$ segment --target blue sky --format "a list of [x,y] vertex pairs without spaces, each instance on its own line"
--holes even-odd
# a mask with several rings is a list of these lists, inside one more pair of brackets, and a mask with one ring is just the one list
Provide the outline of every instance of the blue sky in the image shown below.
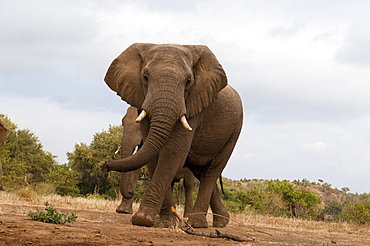
[[6,114],[21,128],[29,128],[39,137],[45,149],[58,156],[59,164],[67,161],[66,152],[73,151],[75,143],[90,142],[94,133],[107,129],[109,124],[118,125],[128,106],[105,85],[103,79],[106,71],[112,60],[131,44],[137,42],[193,44],[205,44],[214,52],[226,71],[230,84],[237,89],[243,100],[245,115],[243,132],[223,176],[234,179],[307,179],[311,181],[323,180],[338,188],[349,187],[352,192],[370,192],[370,30],[370,2],[365,0],[343,1],[262,0],[256,1],[245,0],[227,1],[216,0],[182,1],[146,1],[142,0],[128,1],[14,1],[0,0],[0,55],[0,113]]

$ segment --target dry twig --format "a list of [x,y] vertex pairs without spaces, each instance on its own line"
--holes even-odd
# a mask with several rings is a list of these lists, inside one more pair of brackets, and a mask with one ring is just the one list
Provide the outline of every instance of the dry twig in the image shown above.
[[180,228],[184,231],[189,234],[195,235],[204,236],[212,238],[223,238],[230,239],[235,241],[244,242],[254,242],[255,240],[254,238],[250,237],[249,238],[236,236],[231,234],[221,232],[217,230],[214,231],[216,231],[215,233],[209,232],[205,232],[197,231],[190,225],[177,213],[175,208],[171,206],[171,211],[178,219],[180,223]]

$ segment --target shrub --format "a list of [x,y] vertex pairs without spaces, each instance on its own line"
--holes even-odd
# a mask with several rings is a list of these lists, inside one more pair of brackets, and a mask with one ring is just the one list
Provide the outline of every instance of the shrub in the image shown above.
[[243,211],[240,210],[240,203],[239,203],[235,201],[229,200],[225,200],[225,205],[228,211],[235,213],[239,213]]
[[328,201],[325,206],[325,208],[323,212],[324,215],[327,215],[332,217],[332,219],[337,220],[343,209],[343,204],[339,202],[335,201]]
[[42,182],[38,183],[32,184],[32,189],[39,195],[51,195],[56,193],[55,191],[55,187],[51,184],[49,183]]
[[343,208],[339,216],[339,220],[350,222],[361,225],[370,225],[370,202],[366,201],[360,202],[346,202],[343,206]]
[[225,204],[228,210],[232,212],[237,213],[243,212],[247,204],[248,200],[245,191],[238,189],[233,189],[233,188],[229,190],[225,188],[224,189],[225,193],[224,196]]
[[284,202],[280,192],[278,193],[274,186],[272,182],[269,182],[269,184],[263,183],[255,183],[248,189],[246,193],[249,206],[250,209],[254,210],[258,213],[263,214],[267,214],[275,216],[285,216],[290,213],[288,211],[288,206]]
[[321,202],[321,199],[313,192],[304,187],[306,186],[294,185],[287,181],[280,181],[268,181],[261,183],[254,183],[246,192],[246,196],[247,204],[249,204],[251,209],[253,209],[257,212],[263,214],[269,214],[275,216],[283,216],[305,218],[312,218],[317,216],[318,212],[318,206]]
[[66,222],[70,223],[76,221],[77,217],[75,213],[70,214],[63,211],[60,213],[55,210],[52,205],[47,202],[43,204],[47,207],[45,208],[46,212],[43,212],[37,209],[36,213],[31,211],[27,215],[32,219],[37,221],[41,221],[46,223],[65,224]]
[[29,201],[31,201],[37,198],[37,194],[33,189],[23,188],[18,190],[14,193],[19,197],[25,199]]

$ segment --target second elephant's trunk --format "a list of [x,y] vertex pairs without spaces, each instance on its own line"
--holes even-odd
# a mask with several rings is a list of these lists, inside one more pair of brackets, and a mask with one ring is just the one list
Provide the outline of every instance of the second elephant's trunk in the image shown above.
[[126,199],[131,199],[134,195],[135,190],[141,171],[142,170],[138,169],[137,170],[129,172],[122,172],[121,176],[120,189],[121,195]]

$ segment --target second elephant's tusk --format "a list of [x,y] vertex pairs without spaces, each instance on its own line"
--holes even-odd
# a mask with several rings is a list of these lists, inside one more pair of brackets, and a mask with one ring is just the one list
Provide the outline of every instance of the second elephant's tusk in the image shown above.
[[187,131],[192,131],[192,129],[188,123],[186,119],[185,115],[183,115],[180,120],[185,129],[189,130]]
[[133,155],[137,153],[139,146],[137,145],[134,150],[132,154]]
[[121,149],[121,146],[119,146],[115,152],[116,155]]
[[142,110],[140,114],[136,119],[136,121],[137,123],[142,121],[145,117],[147,113],[146,112],[145,110]]

